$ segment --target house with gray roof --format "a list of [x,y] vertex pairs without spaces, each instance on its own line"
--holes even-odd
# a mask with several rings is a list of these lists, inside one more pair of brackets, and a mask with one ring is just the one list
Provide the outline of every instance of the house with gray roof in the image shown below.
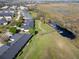
[[18,33],[16,34],[15,34],[9,38],[11,39],[9,40],[14,41],[20,39],[23,35]]
[[7,22],[5,18],[1,18],[3,19],[0,19],[0,25],[7,25]]
[[21,28],[25,29],[23,30],[25,31],[29,30],[29,29],[34,27],[34,21],[32,20],[24,20],[26,21],[22,24]]
[[11,21],[13,16],[14,16],[14,11],[12,10],[6,9],[8,10],[2,10],[0,13],[0,17],[4,17],[7,21]]
[[24,10],[22,10],[22,13],[21,13],[23,17],[23,19],[32,19],[32,17],[29,13],[28,11]]
[[34,22],[31,15],[25,10],[22,11],[22,17],[23,15],[24,22],[21,27],[22,30],[26,32],[29,31],[30,28],[33,28],[34,24]]
[[[0,59],[15,59],[15,57],[18,53],[23,47],[24,45],[28,43],[28,42],[32,36],[33,35],[27,34],[15,34],[12,38],[16,39],[8,45],[3,45],[5,46],[0,47]],[[19,36],[19,38],[15,37],[18,36]]]

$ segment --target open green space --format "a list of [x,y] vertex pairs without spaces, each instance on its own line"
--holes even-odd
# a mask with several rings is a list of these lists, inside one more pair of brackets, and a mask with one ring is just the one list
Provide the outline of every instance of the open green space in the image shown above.
[[60,35],[53,29],[46,24],[43,23],[39,20],[35,20],[36,30],[38,30],[38,34],[36,35],[30,40],[29,45],[25,46],[25,47],[22,51],[17,57],[16,59],[78,59],[79,58],[78,54],[79,56],[79,49],[77,49],[71,41],[72,40],[66,39],[68,38],[63,37]]

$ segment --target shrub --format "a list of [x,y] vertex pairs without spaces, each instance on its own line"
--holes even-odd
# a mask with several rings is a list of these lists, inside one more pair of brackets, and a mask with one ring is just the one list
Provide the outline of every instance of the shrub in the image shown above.
[[16,22],[16,24],[19,28],[21,26],[22,22]]
[[14,27],[10,27],[9,29],[9,33],[10,31],[13,35],[14,34],[17,32],[17,29]]
[[29,30],[30,34],[35,35],[35,29],[34,28],[30,28]]

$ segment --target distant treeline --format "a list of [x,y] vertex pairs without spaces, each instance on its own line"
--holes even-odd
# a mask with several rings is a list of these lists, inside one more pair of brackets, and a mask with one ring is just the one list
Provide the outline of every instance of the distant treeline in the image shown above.
[[0,4],[22,4],[35,3],[46,3],[44,4],[49,3],[79,3],[79,1],[38,1],[40,2],[37,1],[32,1],[34,0],[29,1],[31,0],[27,1],[28,0],[24,1],[14,0],[15,1],[11,0],[6,0],[8,1],[4,0],[2,1],[0,1]]
[[79,3],[79,1],[40,1],[42,2],[38,2],[41,3]]

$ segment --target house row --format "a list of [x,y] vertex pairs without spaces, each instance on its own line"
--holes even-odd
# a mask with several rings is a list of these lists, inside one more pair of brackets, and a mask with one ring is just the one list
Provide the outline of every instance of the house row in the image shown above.
[[7,25],[7,22],[5,18],[0,18],[0,25]]
[[32,20],[32,16],[30,15],[28,11],[24,10],[22,10],[22,13],[23,19],[27,19],[25,20],[29,19]]
[[10,10],[16,10],[17,8],[17,6],[15,5],[11,6],[10,5]]
[[17,33],[19,34],[14,34],[14,35],[10,37],[10,41],[11,40],[13,41],[9,43],[8,44],[1,47],[0,48],[0,58],[3,59],[11,59],[15,58],[15,57],[18,53],[23,47],[24,45],[28,43],[28,42],[32,36],[33,35],[27,34],[21,34]]
[[26,32],[27,31],[29,31],[29,29],[34,27],[34,22],[31,15],[26,11],[24,10],[23,9],[22,14],[24,21],[21,27],[22,30]]
[[0,25],[5,25],[9,22],[7,21],[11,21],[12,19],[11,14],[7,13],[3,14],[5,13],[0,13]]
[[28,32],[30,28],[33,28],[34,26],[34,19],[33,21],[32,16],[27,12],[29,11],[26,11],[25,9],[21,11],[21,16],[22,16],[24,21],[23,22],[21,25],[21,27],[17,27],[15,24],[14,28],[15,26],[18,30],[19,29],[24,32]]
[[21,29],[26,32],[30,30],[29,29],[34,27],[34,21],[32,20],[25,20],[23,24],[21,25]]
[[[6,9],[8,10],[3,9],[5,10],[0,10],[0,25],[5,25],[5,23],[12,20],[15,14],[15,11],[13,10]],[[4,19],[5,19],[5,20],[4,21]]]
[[12,10],[16,10],[17,8],[17,6],[15,5],[10,6],[6,5],[1,8],[0,9],[3,10],[11,9]]
[[[0,47],[0,58],[3,59],[15,59],[15,57],[18,53],[23,47],[24,45],[28,43],[28,42],[32,36],[31,34],[17,33],[13,35],[11,33],[10,36],[8,32],[7,35],[9,36],[8,40],[9,40],[7,44]],[[28,30],[34,26],[34,21],[32,19],[31,15],[25,10],[24,9],[21,13],[23,17],[24,21],[21,26],[22,27],[18,27],[23,31],[30,31]],[[3,10],[6,12],[0,12],[0,19],[1,25],[4,24],[2,25],[6,25],[7,22],[12,20],[13,15],[15,14],[9,11],[7,11]],[[11,19],[9,18],[8,19],[5,17],[9,17],[7,16],[11,17]],[[14,7],[13,6],[13,8],[14,8]],[[4,39],[4,38],[3,37],[3,39]]]
[[4,6],[0,9],[8,9],[10,7],[6,5],[7,6]]

